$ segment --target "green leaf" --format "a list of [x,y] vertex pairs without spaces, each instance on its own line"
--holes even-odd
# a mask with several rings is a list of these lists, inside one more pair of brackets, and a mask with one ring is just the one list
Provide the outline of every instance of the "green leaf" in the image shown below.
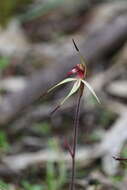
[[85,84],[85,85],[90,91],[92,94],[96,99],[99,104],[101,103],[95,92],[88,82],[84,80],[81,81]]
[[78,79],[72,78],[67,78],[63,80],[62,81],[55,85],[46,92],[48,93],[57,87],[65,83],[67,83]]
[[79,89],[81,82],[81,80],[79,79],[75,79],[77,80],[74,84],[70,92],[69,93],[60,104],[60,106],[71,96]]
[[0,70],[3,70],[10,64],[9,59],[10,58],[5,57],[1,57],[0,60]]

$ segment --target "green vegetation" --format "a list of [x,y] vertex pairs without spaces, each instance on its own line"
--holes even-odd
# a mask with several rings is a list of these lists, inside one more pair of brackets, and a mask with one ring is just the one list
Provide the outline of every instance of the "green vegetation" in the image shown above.
[[10,146],[8,142],[6,133],[4,131],[0,130],[0,151],[5,152],[7,152],[8,151]]
[[4,70],[10,63],[9,58],[7,57],[0,57],[0,70]]
[[121,157],[123,158],[127,158],[127,146],[124,146],[121,153]]
[[116,118],[117,117],[116,114],[115,114],[109,110],[103,109],[101,110],[103,111],[98,112],[101,114],[99,118],[100,118],[100,119],[99,123],[103,126],[105,127],[110,126],[110,125]]
[[34,126],[36,131],[44,135],[46,135],[50,134],[51,130],[51,125],[47,122],[41,122],[43,123],[38,123]]
[[10,185],[6,183],[2,180],[0,180],[0,190],[10,190]]
[[[66,175],[67,177],[66,169],[65,165],[63,161],[60,161],[60,162],[56,164],[52,162],[47,162],[46,169],[46,174],[45,179],[36,184],[32,183],[31,183],[27,180],[22,181],[22,183],[21,184],[24,190],[60,190],[65,183],[66,181]],[[55,151],[60,152],[61,154],[59,144],[56,139],[52,138],[54,139],[49,140],[48,145],[49,143],[49,148],[51,151],[55,149]]]
[[32,0],[3,0],[5,1],[0,1],[0,10],[3,10],[1,11],[0,12],[0,24],[2,25],[6,25],[6,24],[11,18],[12,17],[20,10],[21,10],[21,7],[25,6],[30,2],[32,2]]
[[117,183],[122,181],[123,180],[123,176],[119,175],[114,175],[116,176],[112,176],[111,179],[113,182],[113,183]]
[[22,185],[24,189],[25,190],[44,190],[44,186],[39,184],[31,184],[27,181],[23,181],[22,184]]
[[[64,184],[65,184],[66,180],[66,176],[67,176],[65,163],[61,160],[57,165],[58,166],[54,166],[56,165],[52,162],[47,162],[46,173],[47,174],[46,177],[47,189],[50,190],[57,190],[61,189]],[[58,152],[60,152],[60,148],[57,141],[54,139],[53,139],[49,141],[49,145],[50,149],[54,149]],[[58,173],[54,172],[56,171],[56,167],[57,168]]]

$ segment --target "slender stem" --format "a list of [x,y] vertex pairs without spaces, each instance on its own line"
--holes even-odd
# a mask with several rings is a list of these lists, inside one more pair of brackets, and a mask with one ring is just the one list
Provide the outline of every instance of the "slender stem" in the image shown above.
[[117,157],[115,157],[113,156],[114,159],[118,161],[127,161],[127,158]]
[[75,164],[76,148],[77,144],[78,130],[79,122],[79,118],[80,104],[83,90],[84,86],[81,86],[81,88],[79,93],[78,102],[77,100],[76,110],[74,122],[74,130],[73,143],[72,156],[71,154],[72,158],[72,174],[71,179],[70,190],[74,190],[75,188],[74,181],[75,183]]

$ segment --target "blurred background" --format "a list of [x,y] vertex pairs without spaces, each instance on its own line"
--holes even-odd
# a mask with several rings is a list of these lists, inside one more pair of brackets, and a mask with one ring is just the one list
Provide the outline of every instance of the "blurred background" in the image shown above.
[[71,158],[66,147],[66,141],[72,144],[72,137],[74,116],[75,110],[76,95],[70,98],[52,117],[50,113],[60,101],[69,91],[71,84],[58,88],[46,96],[44,96],[46,90],[67,76],[67,72],[71,70],[75,65],[79,63],[79,58],[72,42],[72,38],[74,39],[86,61],[87,67],[87,80],[95,90],[101,101],[101,105],[98,105],[86,88],[84,92],[80,112],[79,133],[77,151],[76,182],[76,190],[120,190],[127,190],[127,181],[126,160],[122,161],[115,160],[113,157],[120,158],[127,158],[127,1],[107,0],[15,0],[5,0],[0,2],[0,190],[65,190],[69,189],[70,178],[71,174]]

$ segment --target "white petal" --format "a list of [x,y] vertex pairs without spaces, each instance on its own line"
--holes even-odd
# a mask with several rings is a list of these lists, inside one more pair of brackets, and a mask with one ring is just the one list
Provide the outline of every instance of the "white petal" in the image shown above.
[[84,80],[81,81],[87,86],[87,87],[96,99],[100,105],[100,101],[95,92],[88,82]]

